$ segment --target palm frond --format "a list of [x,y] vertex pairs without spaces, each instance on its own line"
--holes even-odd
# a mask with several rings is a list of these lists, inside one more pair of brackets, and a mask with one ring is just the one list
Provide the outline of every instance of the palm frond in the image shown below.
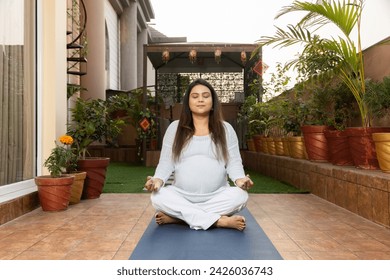
[[277,47],[285,47],[300,43],[302,44],[306,44],[310,43],[312,37],[309,31],[299,26],[287,25],[288,32],[278,27],[275,35],[273,36],[264,36],[256,42],[261,46],[268,45],[274,45]]
[[283,7],[276,17],[276,19],[288,13],[295,12],[307,12],[307,13],[298,24],[306,28],[320,28],[330,23],[334,24],[348,37],[356,25],[362,11],[362,5],[356,4],[356,1],[362,2],[362,0],[357,0],[339,1],[330,0],[328,1],[317,1],[317,3],[313,3],[297,1],[288,6]]

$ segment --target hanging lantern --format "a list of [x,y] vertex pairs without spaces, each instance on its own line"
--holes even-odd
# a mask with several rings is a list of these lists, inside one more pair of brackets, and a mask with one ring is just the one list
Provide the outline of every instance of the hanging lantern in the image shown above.
[[216,49],[214,55],[215,53],[215,60],[217,63],[218,65],[221,61],[221,56],[222,52],[221,49]]
[[242,64],[245,65],[246,63],[247,58],[246,53],[245,51],[242,51],[240,56]]
[[165,64],[169,61],[170,55],[169,51],[168,50],[164,50],[162,54],[162,60]]
[[193,49],[189,52],[189,59],[191,63],[194,63],[197,59],[197,51]]

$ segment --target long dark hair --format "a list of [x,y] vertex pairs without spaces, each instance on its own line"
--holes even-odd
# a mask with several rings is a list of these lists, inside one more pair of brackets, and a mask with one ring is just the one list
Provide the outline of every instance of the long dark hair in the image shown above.
[[223,118],[221,106],[216,92],[210,83],[202,79],[197,79],[188,86],[183,99],[183,106],[172,150],[173,154],[173,158],[176,162],[179,158],[184,147],[192,137],[194,135],[195,131],[192,115],[189,105],[189,96],[192,89],[197,85],[201,85],[206,86],[210,90],[212,97],[212,108],[209,114],[209,130],[213,141],[216,147],[217,157],[220,160],[228,161],[227,143],[226,139],[225,128],[223,122]]

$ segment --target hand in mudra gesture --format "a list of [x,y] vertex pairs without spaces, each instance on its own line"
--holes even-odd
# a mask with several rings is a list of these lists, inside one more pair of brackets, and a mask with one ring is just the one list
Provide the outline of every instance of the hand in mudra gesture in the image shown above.
[[254,184],[252,180],[251,180],[249,175],[247,175],[243,178],[240,178],[235,181],[235,183],[236,185],[244,190],[248,190],[253,187]]
[[146,182],[144,186],[146,190],[150,192],[157,191],[160,189],[163,183],[163,181],[161,179],[157,178],[153,178],[152,176],[148,176]]

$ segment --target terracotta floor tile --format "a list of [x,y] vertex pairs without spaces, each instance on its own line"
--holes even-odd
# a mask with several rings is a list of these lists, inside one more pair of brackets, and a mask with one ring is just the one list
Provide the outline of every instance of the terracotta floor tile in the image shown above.
[[1,251],[22,252],[30,248],[36,242],[34,241],[22,241],[18,240],[20,241],[6,242],[1,242],[0,245],[0,251]]
[[357,255],[358,259],[363,260],[390,260],[390,251],[385,252],[381,251],[363,251],[361,252],[357,251],[353,253],[356,255]]
[[310,256],[305,253],[306,252],[300,251],[287,251],[279,250],[279,252],[284,260],[311,260]]
[[376,240],[366,239],[361,239],[357,240],[347,240],[343,242],[343,246],[347,247],[348,248],[352,251],[373,251],[390,252],[390,247]]
[[364,239],[369,239],[370,237],[369,235],[364,232],[356,230],[347,230],[334,229],[330,230],[325,230],[323,231],[337,241],[341,243],[343,243],[345,241]]
[[330,239],[330,236],[326,233],[320,230],[312,229],[314,230],[304,230],[288,231],[288,236],[294,240],[307,240],[324,239],[322,240]]
[[21,253],[22,252],[16,251],[8,251],[0,250],[0,260],[11,260],[13,259]]
[[331,239],[308,239],[304,240],[300,239],[299,240],[295,240],[299,247],[306,252],[309,251],[333,251],[338,249],[341,245],[337,242]]
[[38,242],[29,248],[28,250],[33,251],[46,252],[50,253],[51,252],[66,252],[71,250],[75,247],[81,242],[79,239],[71,240],[67,239],[67,240],[50,237],[48,239],[44,239]]
[[12,259],[17,260],[63,260],[65,257],[67,252],[61,252],[55,251],[57,252],[49,251],[51,252],[43,251],[32,251],[28,250],[19,254]]
[[351,252],[347,251],[340,251],[336,250],[334,251],[306,251],[306,255],[307,253],[309,255],[311,259],[318,260],[357,260],[359,259],[357,255]]
[[[27,230],[17,231],[10,234],[2,241],[9,243],[18,242],[21,241],[19,240],[36,242],[44,238],[50,234],[52,232],[48,232],[42,231],[38,229],[30,229],[32,230]],[[0,239],[0,243],[2,242]]]
[[293,241],[294,240],[288,239],[290,240],[273,240],[273,244],[278,251],[289,252],[296,252],[303,251],[298,245],[298,244]]
[[112,260],[115,255],[116,251],[71,251],[63,258],[66,260]]
[[103,240],[97,240],[93,239],[95,240],[84,240],[78,243],[77,247],[73,248],[72,252],[73,251],[117,251],[121,245],[123,241],[121,240],[111,240],[107,241]]
[[3,229],[5,230],[1,230],[0,233],[0,243],[3,238],[8,238],[9,235],[15,232],[13,230],[9,230]]
[[[79,203],[71,206],[65,211],[57,212],[44,212],[39,208],[12,221],[0,226],[0,259],[51,259],[84,260],[127,260],[138,243],[147,227],[153,218],[155,211],[151,205],[149,194],[103,194],[99,199],[83,200]],[[390,229],[374,223],[311,194],[250,194],[248,208],[284,259],[290,260],[325,259],[373,259],[390,259]]]

